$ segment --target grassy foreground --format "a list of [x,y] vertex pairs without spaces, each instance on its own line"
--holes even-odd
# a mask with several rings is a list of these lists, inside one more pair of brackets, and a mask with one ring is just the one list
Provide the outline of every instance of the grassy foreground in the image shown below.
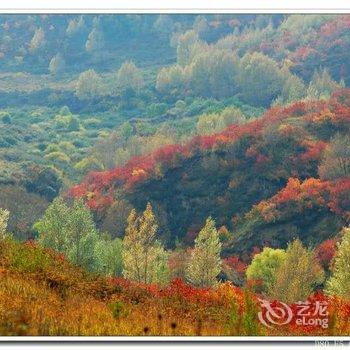
[[310,297],[310,300],[327,300],[330,304],[329,328],[325,329],[317,326],[300,327],[291,322],[288,326],[265,327],[259,321],[257,316],[260,309],[256,295],[246,290],[242,290],[229,283],[221,283],[214,289],[199,289],[191,287],[180,280],[175,280],[163,288],[152,285],[140,285],[124,279],[100,277],[89,273],[68,263],[63,256],[39,247],[33,242],[19,243],[12,240],[8,240],[0,242],[0,332],[1,336],[16,335],[44,335],[67,336],[126,335],[130,336],[151,335],[179,335],[184,336],[223,335],[350,335],[350,327],[348,320],[350,313],[350,303],[337,299],[330,299],[320,294]]

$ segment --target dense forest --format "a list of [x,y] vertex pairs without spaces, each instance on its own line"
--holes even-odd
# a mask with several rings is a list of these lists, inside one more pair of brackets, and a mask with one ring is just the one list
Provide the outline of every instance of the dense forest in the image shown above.
[[[348,267],[350,256],[350,15],[223,14],[35,15],[0,15],[0,335],[296,335],[300,334],[349,335],[348,319],[350,312],[350,273]],[[300,327],[294,322],[270,330],[257,320],[258,297],[287,303],[293,310],[299,301],[328,302],[330,315],[329,327]]]

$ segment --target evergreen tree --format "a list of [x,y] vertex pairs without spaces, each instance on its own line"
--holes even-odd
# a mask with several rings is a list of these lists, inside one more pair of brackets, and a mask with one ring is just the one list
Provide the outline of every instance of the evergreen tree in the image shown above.
[[220,257],[221,247],[221,243],[219,239],[219,234],[215,227],[215,222],[210,216],[206,221],[205,225],[199,233],[195,241],[195,248],[194,248],[186,271],[187,279],[194,285],[200,287],[210,287],[215,286],[217,282],[216,278],[220,272],[221,268],[221,261]]
[[166,281],[168,273],[167,268],[167,254],[162,246],[156,239],[156,234],[158,229],[158,225],[150,203],[148,203],[146,208],[141,217],[137,216],[135,209],[131,211],[127,221],[127,226],[123,243],[123,263],[124,267],[123,274],[126,278],[145,283],[162,283]]
[[350,228],[345,228],[342,240],[338,245],[338,249],[334,258],[334,264],[332,268],[332,274],[326,285],[326,292],[332,295],[336,295],[345,299],[350,300]]

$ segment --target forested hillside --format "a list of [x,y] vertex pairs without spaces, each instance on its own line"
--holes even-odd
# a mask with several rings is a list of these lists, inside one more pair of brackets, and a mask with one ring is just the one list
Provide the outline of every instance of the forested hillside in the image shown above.
[[[52,199],[78,182],[90,171],[111,169],[124,164],[132,157],[148,153],[165,144],[182,144],[194,136],[220,132],[232,123],[243,123],[259,116],[272,104],[282,105],[298,100],[327,99],[333,91],[346,85],[349,74],[347,70],[347,42],[348,16],[322,15],[118,15],[114,16],[70,15],[3,15],[0,34],[2,38],[0,76],[0,123],[0,184],[3,194],[0,205],[14,212],[10,218],[10,228],[20,238],[33,237],[32,225],[39,217]],[[14,210],[18,203],[17,197],[22,197],[21,208]]]
[[233,124],[220,133],[196,137],[185,144],[164,146],[145,156],[134,158],[124,166],[109,171],[90,173],[81,184],[72,188],[70,192],[75,197],[84,197],[91,209],[95,210],[103,228],[116,235],[124,220],[122,207],[135,207],[140,210],[148,201],[152,203],[160,223],[160,230],[170,245],[178,238],[191,242],[191,235],[198,231],[206,217],[212,216],[218,224],[232,232],[232,248],[230,239],[227,244],[229,250],[248,252],[254,245],[261,246],[269,243],[275,246],[283,246],[296,236],[309,244],[316,244],[337,234],[342,227],[349,222],[350,198],[349,165],[350,90],[343,90],[334,94],[329,101],[296,102],[286,107],[272,107],[259,119],[240,125]]
[[[348,334],[350,328],[343,322],[349,313],[350,279],[347,262],[349,258],[350,182],[350,16],[337,14],[227,14],[21,15],[0,15],[0,295],[0,334],[92,334],[252,335],[299,334]],[[286,303],[293,309],[298,301],[327,301],[331,306],[332,322],[328,330],[293,326],[271,331],[256,323],[259,297]],[[40,290],[34,308],[16,314],[19,304],[27,303]],[[89,307],[100,318],[94,322],[83,317]],[[6,306],[13,293],[16,297],[7,312]],[[342,311],[337,317],[333,312],[338,306]],[[166,314],[160,313],[165,304]]]

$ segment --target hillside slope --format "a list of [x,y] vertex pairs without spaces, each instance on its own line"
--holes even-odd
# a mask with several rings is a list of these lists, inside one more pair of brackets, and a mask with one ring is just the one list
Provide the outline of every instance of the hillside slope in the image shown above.
[[[148,155],[132,159],[123,167],[118,167],[110,171],[90,173],[81,184],[72,188],[69,194],[75,197],[85,197],[89,206],[95,210],[97,220],[101,226],[114,234],[122,234],[129,207],[143,208],[148,200],[153,204],[160,223],[161,235],[171,246],[177,237],[189,242],[209,215],[213,216],[218,226],[225,225],[235,235],[240,233],[239,250],[249,249],[255,244],[259,245],[266,239],[271,245],[283,245],[293,237],[299,237],[308,243],[316,243],[337,233],[342,226],[348,222],[350,205],[348,142],[344,141],[344,152],[336,155],[347,165],[343,168],[334,163],[328,165],[325,156],[334,143],[334,138],[347,138],[350,126],[350,90],[340,90],[327,101],[296,102],[286,107],[271,107],[262,118],[240,125],[232,125],[221,133],[207,136],[196,137],[186,144],[166,146]],[[254,206],[272,202],[282,196],[281,191],[286,186],[293,187],[293,181],[304,188],[289,199],[283,199],[284,202],[300,200],[297,194],[305,190],[310,203],[305,204],[305,197],[301,196],[304,203],[294,217],[288,209],[283,209],[277,223],[272,219],[266,221],[259,240],[251,233],[248,237],[243,231],[252,225],[253,215],[248,214]],[[310,209],[315,201],[318,208],[310,214]],[[273,239],[267,239],[272,232]],[[319,195],[323,201],[315,199]],[[305,180],[305,186],[299,184]],[[283,227],[283,221],[289,225]]]
[[152,285],[145,285],[118,278],[108,278],[91,275],[82,269],[68,263],[63,256],[39,247],[32,240],[22,244],[11,240],[1,240],[0,245],[0,335],[5,336],[123,336],[168,335],[172,336],[231,335],[348,335],[350,331],[348,320],[349,302],[336,298],[328,298],[319,292],[307,298],[311,302],[328,302],[330,316],[333,321],[328,328],[323,328],[319,325],[306,327],[297,325],[295,321],[270,329],[258,322],[256,315],[259,310],[256,295],[236,287],[229,283],[221,283],[214,289],[201,289],[192,287],[177,279],[167,286],[162,288]]

